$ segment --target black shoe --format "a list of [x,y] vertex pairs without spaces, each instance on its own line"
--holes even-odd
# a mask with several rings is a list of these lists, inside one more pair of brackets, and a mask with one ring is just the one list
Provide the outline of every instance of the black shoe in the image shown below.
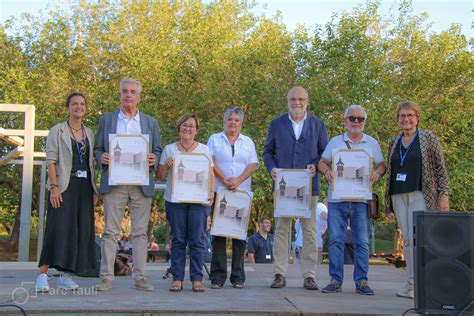
[[318,286],[313,277],[308,277],[304,279],[304,283],[303,286],[305,289],[312,290],[318,290]]
[[280,274],[275,274],[275,278],[271,285],[271,288],[282,288],[286,286],[286,280],[284,276]]

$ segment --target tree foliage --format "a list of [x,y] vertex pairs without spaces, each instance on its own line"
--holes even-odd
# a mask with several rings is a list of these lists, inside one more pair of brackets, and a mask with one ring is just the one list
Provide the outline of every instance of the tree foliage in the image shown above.
[[[421,127],[431,129],[439,136],[445,153],[452,192],[451,207],[457,210],[474,210],[473,196],[474,170],[472,159],[472,81],[473,77],[472,56],[467,47],[467,41],[456,24],[444,32],[432,33],[426,25],[427,15],[413,16],[409,2],[402,1],[396,20],[379,15],[377,1],[370,1],[364,6],[338,16],[324,26],[316,25],[313,31],[303,27],[288,32],[279,15],[272,17],[258,16],[252,13],[253,4],[247,1],[227,0],[207,2],[179,0],[103,2],[81,1],[66,8],[53,10],[43,18],[24,17],[22,21],[9,20],[0,29],[0,103],[27,103],[36,105],[36,129],[47,129],[66,118],[64,98],[70,91],[83,91],[88,97],[88,114],[86,124],[95,130],[100,115],[118,107],[119,80],[130,75],[143,83],[141,110],[156,117],[160,123],[163,145],[178,139],[174,123],[183,112],[194,112],[201,120],[202,127],[198,134],[198,140],[205,143],[210,135],[222,130],[222,116],[227,105],[242,106],[246,115],[243,133],[251,137],[261,154],[269,121],[287,110],[285,96],[288,89],[295,84],[306,86],[310,94],[310,113],[323,118],[332,137],[343,131],[342,115],[345,106],[356,103],[366,107],[369,118],[365,132],[379,139],[386,153],[389,138],[398,132],[394,111],[397,101],[414,100],[422,106]],[[261,216],[272,216],[271,180],[262,165],[253,178],[254,197],[252,218],[255,224]],[[11,181],[0,189],[4,201],[0,206],[1,221],[8,226],[12,225],[11,211],[18,202],[19,182]],[[0,121],[12,128],[21,128],[22,121],[11,114],[0,113]],[[11,167],[4,167],[1,171],[5,179],[15,177]],[[158,209],[163,210],[162,195],[157,194]],[[376,190],[383,194],[384,188],[381,183]],[[3,154],[10,149],[1,144]]]

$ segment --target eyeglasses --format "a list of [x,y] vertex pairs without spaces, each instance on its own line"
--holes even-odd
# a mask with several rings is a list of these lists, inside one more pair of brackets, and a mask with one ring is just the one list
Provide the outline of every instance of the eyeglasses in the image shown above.
[[297,102],[297,101],[299,102],[303,102],[307,100],[307,98],[289,98],[288,100],[291,102]]
[[186,128],[193,129],[197,127],[194,125],[182,124],[181,126],[182,128]]
[[356,122],[356,121],[360,123],[365,122],[365,117],[350,116],[346,118],[349,119],[350,122]]
[[416,117],[417,117],[417,115],[412,113],[408,114],[398,114],[398,118],[401,119],[406,119],[404,118],[412,119]]

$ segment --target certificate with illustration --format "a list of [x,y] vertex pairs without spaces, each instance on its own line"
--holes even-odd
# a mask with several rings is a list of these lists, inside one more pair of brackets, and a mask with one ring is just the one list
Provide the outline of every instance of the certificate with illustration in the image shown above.
[[110,156],[108,172],[108,184],[113,186],[118,185],[149,185],[149,171],[147,159],[147,156],[149,152],[149,134],[109,134],[109,152]]
[[172,202],[179,203],[195,203],[204,204],[209,203],[211,184],[211,162],[209,157],[202,153],[180,153],[175,157],[172,172],[172,189],[171,196]]
[[309,169],[277,169],[277,178],[274,184],[274,217],[294,217],[311,218],[311,209],[312,177]]
[[242,190],[232,191],[225,189],[217,193],[211,230],[211,235],[216,236],[228,237],[242,240],[246,240],[249,221],[252,196],[252,194]]
[[340,149],[334,151],[332,163],[333,180],[332,189],[332,196],[334,199],[349,200],[354,200],[358,201],[363,200],[370,200],[372,197],[372,191],[370,177],[372,170],[372,158],[367,151],[360,149]]

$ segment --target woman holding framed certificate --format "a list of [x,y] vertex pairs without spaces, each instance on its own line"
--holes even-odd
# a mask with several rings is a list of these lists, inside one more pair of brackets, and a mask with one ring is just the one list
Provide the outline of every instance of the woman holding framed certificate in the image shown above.
[[407,284],[397,292],[397,296],[414,299],[413,274],[413,225],[412,220],[414,211],[430,210],[449,211],[448,177],[441,145],[435,134],[431,131],[418,129],[420,117],[420,106],[414,102],[402,102],[397,105],[397,122],[402,132],[391,139],[389,146],[385,204],[385,208],[389,218],[397,218],[398,225],[402,232],[404,244],[403,248],[406,264]]
[[56,125],[50,130],[46,142],[46,162],[48,169],[48,178],[49,198],[46,227],[43,246],[39,262],[40,272],[36,279],[35,287],[37,292],[48,292],[49,288],[47,272],[50,267],[62,272],[58,282],[58,288],[66,290],[73,290],[79,288],[70,275],[89,271],[97,268],[97,262],[95,254],[94,203],[97,191],[95,180],[93,158],[93,143],[94,137],[92,131],[83,125],[83,121],[86,111],[86,100],[84,95],[76,92],[71,94],[67,97],[66,104],[69,116],[67,121]]
[[[251,176],[257,169],[259,164],[254,142],[248,137],[240,133],[244,117],[244,111],[239,107],[228,107],[224,114],[224,131],[211,136],[208,141],[208,146],[212,153],[214,161],[214,172],[217,178],[216,185],[216,193],[226,189],[231,191],[240,190],[247,192],[251,197]],[[221,289],[227,278],[226,237],[231,235],[221,235],[219,236],[213,236],[212,245],[212,250],[211,271],[210,276],[213,289]],[[245,238],[243,240],[236,238],[232,238],[232,264],[230,280],[234,288],[243,288],[245,280],[244,263],[244,258],[246,242]],[[227,221],[225,226],[229,227],[235,222],[240,223],[241,219],[240,216],[231,211],[231,205],[227,208],[228,204],[232,204],[228,196],[226,201],[225,196],[219,200],[219,213],[226,214]],[[247,230],[245,225],[245,237]]]
[[[172,245],[171,268],[173,280],[169,290],[173,292],[180,292],[183,288],[183,283],[185,274],[186,254],[186,248],[189,244],[190,268],[190,277],[192,284],[192,291],[197,292],[205,291],[202,280],[203,276],[202,269],[204,262],[204,256],[206,249],[206,230],[207,220],[212,202],[213,196],[205,203],[192,201],[180,202],[174,202],[172,189],[178,186],[197,186],[202,187],[205,181],[213,189],[214,179],[212,168],[212,156],[207,146],[194,140],[200,126],[198,119],[194,114],[186,114],[178,119],[176,126],[180,137],[178,142],[167,145],[164,149],[159,162],[158,179],[168,179],[165,191],[165,204],[167,219],[171,228]],[[197,154],[204,155],[210,160],[210,169],[197,172],[182,165],[182,157],[191,154]],[[206,173],[211,175],[205,177]]]

